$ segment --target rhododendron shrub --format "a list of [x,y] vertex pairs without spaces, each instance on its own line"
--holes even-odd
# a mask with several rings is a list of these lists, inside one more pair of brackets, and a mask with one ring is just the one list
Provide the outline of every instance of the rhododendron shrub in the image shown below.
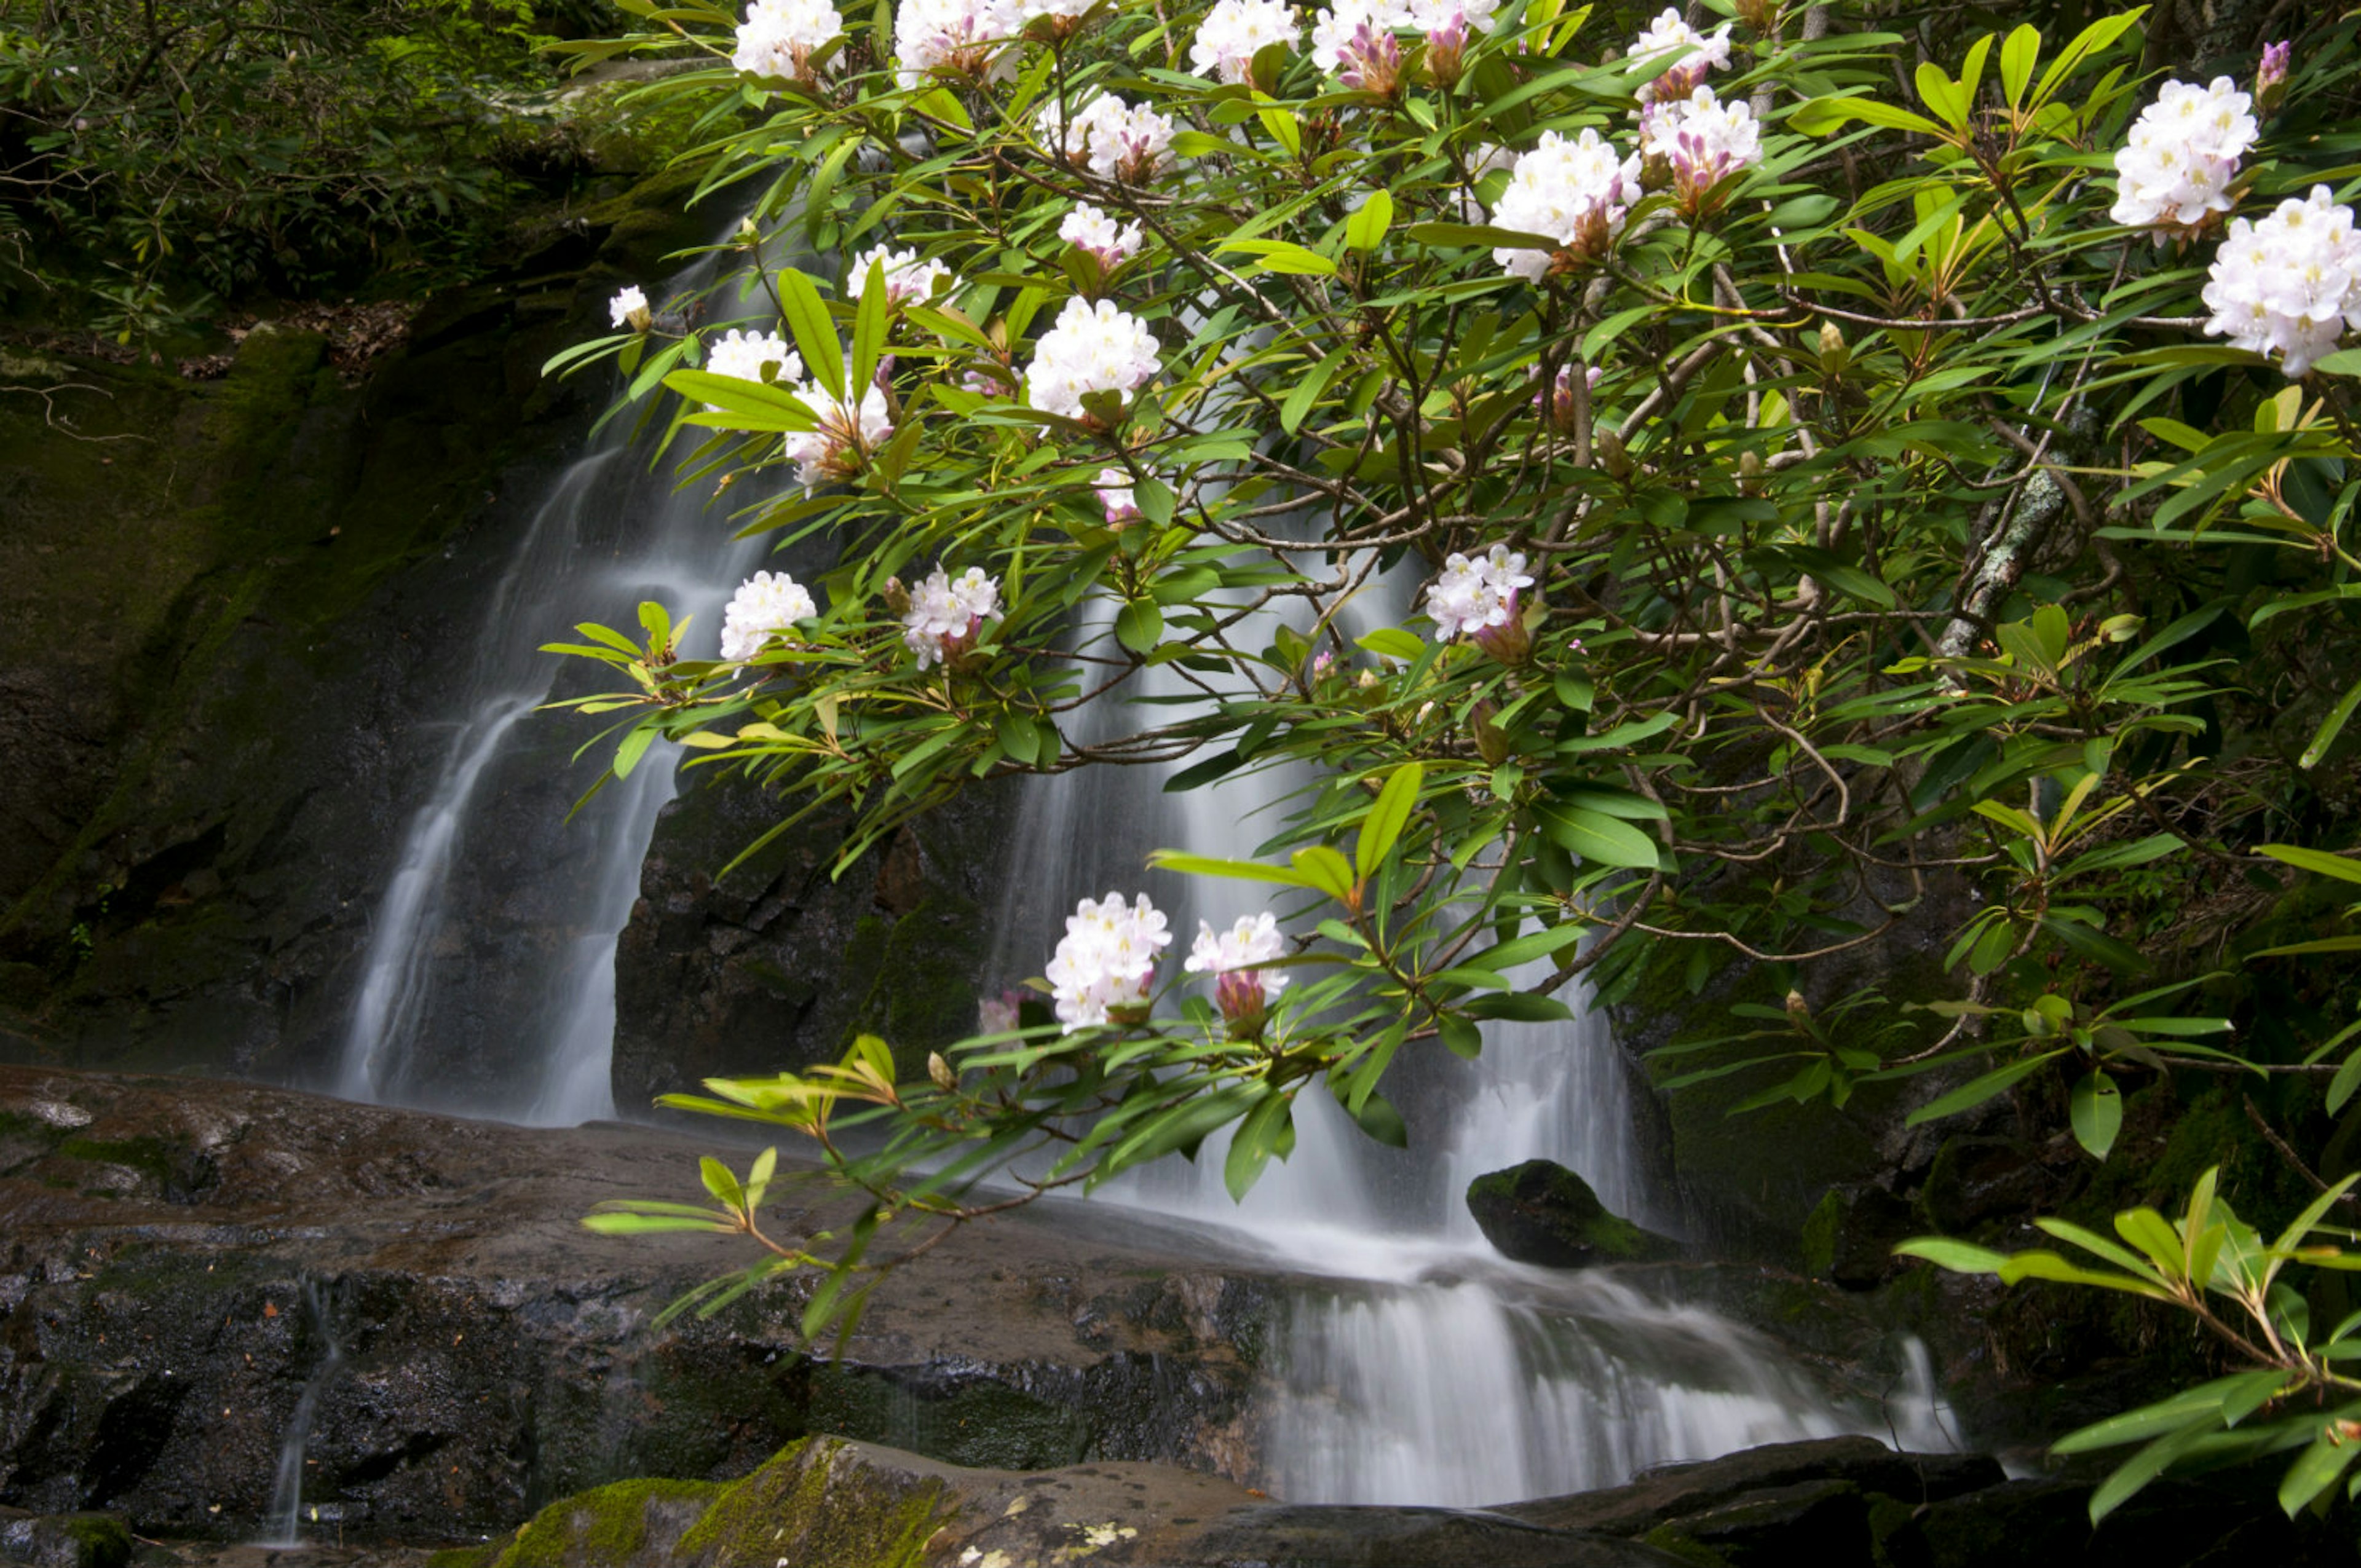
[[[2178,76],[2141,70],[2141,14],[1947,41],[1938,60],[1849,9],[1574,10],[1554,0],[1042,4],[911,0],[827,19],[773,5],[764,61],[808,46],[806,71],[732,69],[739,17],[691,4],[621,49],[710,61],[650,89],[736,102],[708,180],[750,205],[709,288],[566,356],[617,356],[699,485],[728,475],[713,525],[834,542],[812,614],[728,664],[690,628],[628,656],[626,767],[661,740],[775,793],[782,818],[825,805],[850,815],[844,862],[975,780],[1153,763],[1181,790],[1263,768],[1293,769],[1292,813],[1218,855],[1165,854],[1166,865],[1269,888],[1269,914],[1161,964],[1162,916],[1087,896],[1038,987],[1054,1003],[906,1076],[871,1048],[802,1076],[721,1080],[708,1103],[801,1125],[895,1214],[915,1163],[1056,1188],[1206,1145],[1242,1191],[1321,1096],[1381,1140],[1406,1135],[1386,1088],[1404,1053],[1478,1053],[1488,1029],[1653,988],[1772,987],[1751,1031],[1659,1063],[1668,1090],[1737,1076],[1752,1103],[1845,1102],[1860,1084],[1949,1071],[1927,1116],[2037,1088],[2092,1158],[2110,1156],[2126,1086],[2224,1044],[2213,1014],[2182,1016],[2146,944],[2225,881],[2354,866],[2298,843],[2323,768],[2351,769],[2356,638],[2347,622],[2361,269],[2343,156],[2351,24]],[[1942,1006],[1906,1012],[1856,986],[1891,942],[1941,958]],[[829,1128],[849,1115],[884,1123],[883,1153],[845,1155]],[[2332,1030],[2286,1045],[2333,1073],[2354,1047]],[[968,1213],[956,1180],[928,1178],[921,1209]]]

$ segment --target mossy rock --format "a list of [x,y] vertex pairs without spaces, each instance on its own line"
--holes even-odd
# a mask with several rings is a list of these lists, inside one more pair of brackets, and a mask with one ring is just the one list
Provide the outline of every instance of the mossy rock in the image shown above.
[[490,1560],[491,1568],[653,1568],[660,1564],[697,1564],[700,1568],[770,1568],[783,1561],[803,1568],[915,1568],[934,1529],[955,1506],[942,1479],[866,1463],[867,1452],[837,1439],[815,1437],[792,1443],[752,1475],[730,1485],[656,1479],[620,1482],[553,1503],[525,1525]]
[[511,1542],[491,1562],[494,1568],[632,1568],[642,1563],[664,1560],[713,1504],[724,1488],[709,1483],[660,1479],[638,1479],[611,1484],[552,1504],[518,1530]]
[[1680,1255],[1680,1245],[1609,1212],[1578,1173],[1547,1159],[1536,1159],[1477,1177],[1469,1186],[1466,1202],[1488,1239],[1506,1257],[1545,1266],[1572,1267],[1602,1264],[1664,1261]]

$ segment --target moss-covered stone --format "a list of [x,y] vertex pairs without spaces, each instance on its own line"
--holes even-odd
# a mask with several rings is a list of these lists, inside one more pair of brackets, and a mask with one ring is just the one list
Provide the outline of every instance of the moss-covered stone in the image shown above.
[[1541,1266],[1567,1267],[1612,1263],[1654,1262],[1679,1255],[1679,1245],[1609,1212],[1578,1173],[1547,1159],[1535,1159],[1475,1178],[1466,1191],[1467,1205],[1488,1241],[1507,1257]]
[[492,1568],[632,1568],[669,1552],[686,1530],[698,1521],[725,1489],[710,1483],[661,1479],[636,1479],[615,1483],[551,1504],[523,1526],[492,1561]]

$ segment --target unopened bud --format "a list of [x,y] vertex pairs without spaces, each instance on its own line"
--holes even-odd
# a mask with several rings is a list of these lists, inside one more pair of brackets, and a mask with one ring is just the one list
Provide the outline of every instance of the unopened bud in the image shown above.
[[1819,328],[1818,345],[1821,367],[1826,375],[1832,377],[1841,374],[1850,362],[1850,348],[1842,334],[1833,322],[1824,321]]
[[1807,1001],[1798,991],[1792,989],[1786,994],[1784,1004],[1785,1010],[1791,1017],[1799,1019],[1808,1016],[1810,1012]]
[[1738,465],[1739,485],[1741,493],[1750,496],[1759,495],[1763,488],[1762,481],[1766,469],[1761,455],[1751,448],[1741,454]]
[[2266,46],[2262,53],[2254,92],[2255,107],[2263,114],[2272,113],[2285,98],[2291,54],[2291,40],[2281,40]]
[[897,617],[903,617],[908,613],[911,603],[907,589],[898,577],[889,576],[883,587],[883,598],[890,613]]
[[1497,710],[1493,704],[1487,700],[1478,702],[1471,712],[1470,724],[1478,752],[1488,764],[1498,767],[1506,762],[1510,754],[1510,739],[1507,733],[1495,720]]
[[1629,478],[1633,470],[1628,452],[1619,433],[1612,429],[1602,429],[1598,432],[1594,442],[1600,466],[1618,481]]
[[1767,37],[1775,32],[1780,19],[1780,7],[1777,0],[1735,0],[1738,18],[1757,35]]
[[940,1052],[929,1052],[927,1067],[929,1078],[938,1088],[947,1093],[955,1092],[957,1088],[957,1076]]
[[737,233],[737,241],[741,246],[751,247],[760,246],[762,236],[761,232],[752,216],[741,218]]
[[1358,686],[1364,690],[1374,689],[1378,684],[1378,677],[1375,670],[1364,668],[1359,674],[1357,680]]

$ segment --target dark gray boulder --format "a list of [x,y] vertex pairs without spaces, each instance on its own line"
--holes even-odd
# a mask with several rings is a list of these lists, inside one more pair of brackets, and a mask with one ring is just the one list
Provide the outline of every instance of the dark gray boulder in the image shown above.
[[1552,1161],[1536,1159],[1477,1177],[1468,1187],[1466,1203],[1487,1238],[1505,1257],[1545,1266],[1574,1267],[1603,1264],[1664,1261],[1680,1255],[1679,1245],[1610,1213],[1578,1174]]

